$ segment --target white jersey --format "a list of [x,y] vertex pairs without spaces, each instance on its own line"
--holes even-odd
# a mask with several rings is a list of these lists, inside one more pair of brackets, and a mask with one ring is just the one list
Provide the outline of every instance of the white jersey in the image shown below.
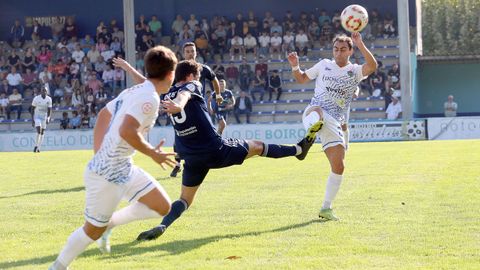
[[98,151],[91,160],[88,165],[89,170],[103,177],[108,181],[118,184],[124,184],[130,180],[132,169],[132,156],[134,155],[135,149],[122,138],[119,133],[120,127],[124,119],[127,114],[135,118],[140,124],[138,131],[144,134],[153,126],[158,115],[158,110],[160,103],[160,99],[153,84],[147,80],[143,83],[132,87],[125,90],[116,98],[108,103],[106,107],[112,115],[109,128]]
[[35,108],[34,114],[34,118],[40,118],[44,119],[47,117],[48,109],[48,108],[52,108],[52,101],[51,97],[47,95],[46,95],[44,99],[41,95],[36,95],[38,96],[35,96],[32,102],[32,106],[36,107]]
[[311,100],[310,105],[320,107],[334,118],[340,123],[345,122],[345,115],[350,106],[351,101],[359,83],[365,78],[362,73],[362,66],[357,64],[348,64],[342,68],[337,65],[334,60],[324,59],[305,72],[310,80],[316,79],[315,91],[314,96]]

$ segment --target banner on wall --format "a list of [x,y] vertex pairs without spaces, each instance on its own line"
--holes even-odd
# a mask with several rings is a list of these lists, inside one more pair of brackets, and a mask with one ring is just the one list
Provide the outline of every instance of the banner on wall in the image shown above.
[[[425,139],[425,127],[423,119],[418,121],[387,121],[365,122],[355,122],[350,124],[350,141],[355,142],[380,141],[389,141],[408,140]],[[241,125],[229,125],[225,130],[223,136],[228,137],[251,140],[259,140],[271,143],[284,144],[295,144],[305,136],[305,131],[301,123],[295,124]],[[93,130],[47,130],[44,139],[41,150],[68,150],[93,149]],[[0,133],[0,152],[13,151],[32,151],[35,145],[36,133]],[[147,138],[152,145],[158,144],[161,139],[166,139],[165,146],[172,146],[174,141],[174,134],[173,127],[156,127],[149,132]]]
[[428,140],[438,140],[461,139],[480,139],[480,117],[454,117],[450,118],[428,118]]

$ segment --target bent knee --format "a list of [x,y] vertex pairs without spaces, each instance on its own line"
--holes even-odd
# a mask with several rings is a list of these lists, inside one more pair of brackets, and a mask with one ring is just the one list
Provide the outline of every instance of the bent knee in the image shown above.
[[249,141],[249,152],[252,154],[257,155],[261,155],[264,149],[264,143],[260,141]]
[[166,201],[156,205],[152,208],[150,209],[156,212],[161,216],[165,216],[170,212],[171,208],[171,203],[170,201]]

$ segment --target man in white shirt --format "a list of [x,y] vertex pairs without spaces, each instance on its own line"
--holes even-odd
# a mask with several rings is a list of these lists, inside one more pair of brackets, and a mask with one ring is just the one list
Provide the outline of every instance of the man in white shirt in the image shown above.
[[308,44],[309,42],[308,37],[301,28],[295,38],[295,40],[296,50],[300,57],[305,56],[306,56],[308,51]]
[[33,150],[34,153],[39,153],[42,142],[44,137],[44,133],[47,125],[50,121],[52,106],[52,101],[51,97],[47,95],[47,89],[44,87],[42,87],[40,95],[35,96],[32,102],[32,111],[34,112],[32,115],[32,127],[35,127],[37,132],[36,144]]
[[23,93],[23,86],[21,83],[23,80],[22,76],[17,72],[17,68],[13,66],[11,69],[11,72],[6,76],[6,80],[7,80],[10,87],[11,88],[16,88],[20,90],[20,93]]
[[397,96],[392,96],[392,101],[388,106],[386,110],[386,115],[388,120],[395,120],[400,118],[402,113],[402,109],[401,104]]
[[243,40],[239,35],[235,35],[232,39],[231,41],[231,45],[230,52],[231,60],[233,61],[235,57],[235,55],[239,55],[239,59],[241,59],[244,54],[244,47]]
[[279,34],[278,32],[273,32],[273,35],[270,40],[271,47],[270,48],[270,52],[272,56],[273,59],[275,53],[278,57],[278,60],[281,60],[282,42],[282,38]]
[[455,101],[454,103],[454,99],[453,95],[449,95],[448,98],[447,102],[444,103],[444,113],[445,117],[456,117],[457,113],[458,105]]
[[257,54],[257,41],[255,37],[254,38],[250,32],[249,31],[243,41],[245,48],[245,54],[252,53],[256,56]]
[[291,31],[286,31],[286,33],[283,37],[283,40],[282,51],[287,54],[290,52],[295,50],[294,38],[295,38]]
[[74,59],[76,63],[81,64],[83,59],[85,56],[85,55],[84,51],[82,51],[79,44],[77,44],[75,45],[75,49],[72,53],[72,59]]
[[260,47],[259,50],[259,56],[263,56],[267,58],[269,58],[269,53],[270,39],[270,35],[266,32],[264,31],[258,39]]
[[[318,133],[325,153],[330,164],[331,170],[327,183],[324,201],[318,217],[327,220],[338,220],[332,210],[331,205],[340,187],[343,178],[346,141],[341,126],[346,121],[345,116],[359,84],[363,80],[377,69],[378,64],[372,54],[366,47],[360,34],[357,32],[352,34],[351,38],[344,35],[338,36],[333,40],[333,60],[323,59],[311,68],[304,72],[300,70],[297,52],[293,52],[288,55],[288,60],[292,68],[293,75],[298,83],[307,83],[314,79],[316,80],[314,96],[304,112],[302,120],[307,131],[307,135],[300,144],[313,145]],[[350,58],[354,52],[353,44],[355,44],[364,57],[366,64],[360,65],[351,63]],[[306,155],[306,151],[296,158],[303,160]]]
[[[162,46],[157,46],[147,51],[145,58],[145,66],[148,77],[145,82],[124,90],[119,96],[110,102],[99,112],[94,130],[94,156],[88,164],[84,174],[84,178],[86,189],[86,206],[84,214],[86,222],[70,235],[65,246],[49,270],[67,269],[72,261],[97,239],[101,251],[110,253],[110,246],[108,238],[113,227],[139,220],[164,216],[170,211],[171,203],[167,194],[157,181],[145,171],[133,164],[132,158],[136,150],[148,156],[161,166],[167,165],[173,167],[175,163],[171,158],[175,153],[164,153],[161,148],[163,141],[155,148],[143,137],[153,126],[157,117],[160,104],[160,99],[159,95],[167,93],[174,80],[174,73],[177,62],[175,55],[170,49]],[[122,198],[127,199],[131,204],[121,209],[115,211]]]
[[17,88],[13,88],[13,92],[10,96],[9,94],[8,101],[9,105],[7,108],[7,119],[10,119],[11,112],[13,111],[17,111],[17,119],[20,119],[21,114],[23,109],[22,108],[22,103],[23,99],[21,94],[19,93]]

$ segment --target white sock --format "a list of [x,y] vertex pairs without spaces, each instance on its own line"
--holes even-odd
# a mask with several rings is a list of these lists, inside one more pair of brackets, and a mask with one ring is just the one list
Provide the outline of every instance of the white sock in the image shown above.
[[140,220],[161,217],[157,212],[151,209],[143,203],[135,202],[119,210],[114,212],[107,227],[107,230],[112,229],[113,227],[129,223],[136,220]]
[[307,114],[303,120],[303,124],[306,130],[308,130],[311,126],[319,121],[320,121],[320,116],[316,111],[312,111],[308,115]]
[[296,149],[296,155],[300,155],[302,153],[302,149],[299,145],[295,145]]
[[43,141],[44,135],[45,134],[41,134],[38,141],[38,145],[37,145],[39,149],[41,146]]
[[343,131],[344,138],[345,144],[345,151],[349,150],[348,149],[349,139],[349,129],[345,130],[347,131]]
[[324,201],[322,207],[322,209],[329,209],[331,208],[331,204],[335,198],[338,191],[340,187],[343,177],[344,176],[336,174],[332,172],[331,172],[328,178],[326,188]]
[[39,143],[41,134],[39,133],[37,133],[36,140],[36,145],[34,146],[39,147],[40,144]]
[[88,247],[88,246],[95,241],[89,237],[84,231],[83,227],[80,227],[70,235],[65,246],[64,247],[57,258],[55,264],[60,264],[61,266],[68,267],[69,264]]

